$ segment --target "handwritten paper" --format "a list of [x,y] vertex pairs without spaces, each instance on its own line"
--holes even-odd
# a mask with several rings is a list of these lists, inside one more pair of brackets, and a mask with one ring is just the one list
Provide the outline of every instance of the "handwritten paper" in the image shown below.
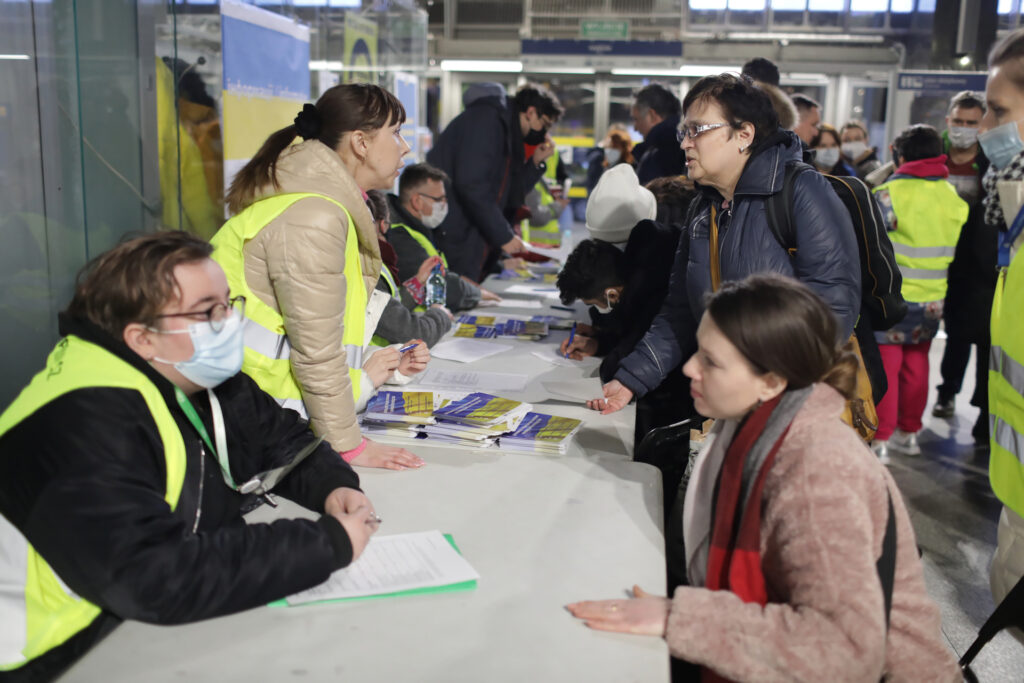
[[478,372],[454,370],[443,370],[435,368],[429,368],[419,376],[417,383],[424,386],[434,386],[455,389],[474,390],[521,392],[526,390],[528,376],[519,374]]
[[464,363],[470,363],[484,358],[511,350],[514,346],[479,339],[467,338],[451,338],[435,345],[430,351],[432,357]]
[[335,572],[322,584],[288,597],[287,602],[290,606],[319,601],[362,597],[457,584],[478,579],[479,575],[472,567],[452,546],[438,530],[432,531],[372,537],[361,555],[350,566]]

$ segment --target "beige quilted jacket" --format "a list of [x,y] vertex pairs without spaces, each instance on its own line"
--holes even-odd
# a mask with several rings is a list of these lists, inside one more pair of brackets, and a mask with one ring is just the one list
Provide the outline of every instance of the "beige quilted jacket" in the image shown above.
[[[338,452],[355,448],[361,441],[342,341],[342,327],[347,283],[343,272],[348,223],[345,215],[336,204],[316,197],[299,200],[270,223],[244,247],[245,279],[254,294],[281,314],[291,347],[290,361],[315,433],[325,437]],[[324,195],[344,204],[355,222],[364,281],[357,284],[372,293],[380,274],[381,262],[376,231],[361,192],[336,153],[318,141],[312,140],[288,148],[280,156],[275,170],[280,187],[265,186],[256,194],[258,199],[286,193],[308,192]]]

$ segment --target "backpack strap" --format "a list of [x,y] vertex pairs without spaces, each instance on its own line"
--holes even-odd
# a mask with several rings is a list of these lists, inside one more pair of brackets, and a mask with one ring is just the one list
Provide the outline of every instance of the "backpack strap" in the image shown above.
[[967,680],[977,680],[970,668],[971,663],[985,644],[989,642],[997,633],[1005,628],[1013,626],[1020,627],[1024,625],[1024,578],[1023,576],[1003,599],[980,629],[977,637],[959,661]]
[[813,170],[811,166],[801,162],[792,162],[785,165],[782,190],[768,197],[766,204],[766,211],[769,227],[777,241],[792,257],[796,252],[796,237],[795,220],[793,216],[793,202],[796,178],[799,174],[809,170]]

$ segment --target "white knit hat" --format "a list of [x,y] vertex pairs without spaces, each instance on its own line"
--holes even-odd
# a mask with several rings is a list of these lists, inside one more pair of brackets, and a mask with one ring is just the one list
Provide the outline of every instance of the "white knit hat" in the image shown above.
[[620,163],[605,171],[587,200],[586,217],[586,226],[592,238],[608,242],[617,243],[626,242],[632,230],[639,221],[646,219],[654,220],[657,213],[657,204],[653,193],[640,185],[634,169],[628,164]]

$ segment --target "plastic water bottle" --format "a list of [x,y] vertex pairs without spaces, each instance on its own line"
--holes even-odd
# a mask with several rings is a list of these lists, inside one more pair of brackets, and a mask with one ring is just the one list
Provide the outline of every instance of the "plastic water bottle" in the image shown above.
[[438,304],[445,305],[447,300],[446,297],[446,284],[445,279],[441,271],[441,264],[436,264],[426,282],[426,302],[427,306]]

